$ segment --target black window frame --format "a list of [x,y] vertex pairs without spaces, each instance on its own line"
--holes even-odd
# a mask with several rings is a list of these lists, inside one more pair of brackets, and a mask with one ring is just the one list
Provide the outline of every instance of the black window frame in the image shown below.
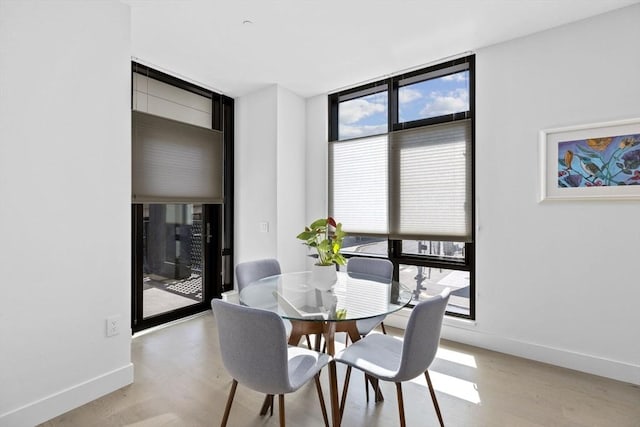
[[[142,230],[139,226],[142,222],[142,203],[132,203],[132,244],[131,248],[132,264],[132,279],[131,322],[132,331],[136,332],[174,320],[205,311],[211,308],[211,298],[220,298],[223,292],[234,289],[234,258],[234,145],[235,99],[168,74],[138,62],[131,61],[131,75],[138,73],[175,87],[210,99],[212,104],[212,120],[211,129],[223,132],[223,185],[224,203],[217,205],[206,213],[206,220],[222,231],[219,241],[215,240],[208,251],[205,247],[205,255],[210,265],[211,270],[222,274],[212,274],[211,289],[204,288],[203,302],[145,318],[143,316],[143,309],[140,303],[143,299],[141,286],[137,286],[137,279],[142,276]],[[133,103],[133,85],[131,85],[131,98]]]
[[[469,315],[447,311],[446,315],[472,320],[476,320],[475,281],[475,242],[476,238],[475,225],[475,87],[475,55],[469,55],[435,65],[404,73],[328,95],[328,136],[330,142],[339,140],[339,106],[341,102],[369,95],[376,92],[387,91],[387,132],[390,132],[470,119],[471,123],[471,229],[471,242],[465,243],[465,259],[454,259],[431,255],[408,254],[402,252],[402,240],[387,239],[387,257],[394,265],[394,279],[399,280],[399,265],[406,265],[464,271],[470,272]],[[460,65],[465,66],[469,73],[469,111],[455,113],[403,122],[399,122],[399,88],[403,86],[402,82],[409,79],[420,81],[435,79],[460,72]],[[345,254],[346,257],[355,257],[360,255]],[[421,80],[419,76],[426,76],[431,76]]]

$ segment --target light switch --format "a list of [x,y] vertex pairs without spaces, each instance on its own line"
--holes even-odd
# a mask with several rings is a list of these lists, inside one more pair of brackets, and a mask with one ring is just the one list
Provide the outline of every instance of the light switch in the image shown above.
[[264,222],[260,222],[259,225],[260,232],[266,233],[269,232],[269,224],[270,223],[262,221]]

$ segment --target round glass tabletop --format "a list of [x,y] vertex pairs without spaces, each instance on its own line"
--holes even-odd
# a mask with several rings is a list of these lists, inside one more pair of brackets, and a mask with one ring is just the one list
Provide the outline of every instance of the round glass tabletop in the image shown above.
[[404,307],[411,301],[412,295],[411,291],[399,282],[386,280],[376,276],[341,272],[337,272],[337,280],[330,290],[323,290],[313,286],[312,272],[298,272],[267,277],[251,283],[242,290],[239,295],[241,303],[250,307],[261,308],[276,312],[283,318],[291,320],[302,320],[315,321],[320,320],[335,321],[358,320],[392,313]]

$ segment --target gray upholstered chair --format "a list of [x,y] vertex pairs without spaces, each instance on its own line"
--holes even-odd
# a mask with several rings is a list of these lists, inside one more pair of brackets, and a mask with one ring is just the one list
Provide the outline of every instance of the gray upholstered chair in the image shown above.
[[217,325],[223,364],[233,378],[232,385],[223,417],[221,426],[226,426],[238,382],[256,391],[267,394],[272,402],[274,394],[279,396],[279,411],[280,425],[285,426],[284,394],[294,392],[314,377],[325,424],[329,425],[318,372],[332,359],[328,355],[299,347],[288,346],[285,329],[281,318],[274,312],[234,304],[215,299],[211,302]]
[[387,335],[373,334],[367,336],[346,348],[335,356],[335,360],[347,364],[347,369],[341,404],[342,412],[346,398],[351,370],[354,367],[379,380],[394,382],[396,385],[400,419],[400,426],[405,426],[404,408],[401,383],[412,379],[424,373],[435,409],[441,426],[445,427],[432,384],[429,376],[428,369],[434,359],[438,348],[442,323],[449,296],[449,289],[445,289],[441,294],[427,299],[415,305],[411,314],[402,340]]
[[[393,263],[387,259],[377,258],[354,257],[349,259],[347,266],[347,273],[356,274],[361,274],[373,277],[379,277],[384,282],[388,282],[392,280],[393,274]],[[386,334],[383,321],[386,316],[382,315],[356,321],[356,325],[361,336],[367,335],[376,327],[380,325],[383,332]]]
[[[268,277],[281,274],[281,268],[278,260],[270,258],[240,263],[236,265],[236,278],[238,285],[238,292],[251,283],[257,280]],[[286,319],[284,322],[288,336],[290,334],[292,327],[291,323]],[[308,347],[311,348],[311,342],[309,336],[305,336]]]
[[242,291],[244,287],[253,282],[260,279],[271,276],[281,274],[281,268],[279,262],[275,259],[260,259],[262,260],[251,261],[240,263],[236,265],[236,277],[238,285],[238,292]]

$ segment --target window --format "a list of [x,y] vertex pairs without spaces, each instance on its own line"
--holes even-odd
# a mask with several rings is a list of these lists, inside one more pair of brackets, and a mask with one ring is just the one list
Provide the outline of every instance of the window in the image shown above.
[[469,111],[469,71],[465,70],[426,80],[424,75],[418,76],[418,81],[414,78],[409,78],[399,82],[398,96],[399,116],[399,123],[442,116]]
[[378,86],[365,91],[358,94],[354,97],[346,97],[340,101],[339,110],[339,138],[341,140],[379,134],[386,134],[388,125],[388,98],[386,88]]
[[470,56],[329,95],[329,214],[341,221],[348,234],[342,252],[348,256],[381,256],[389,258],[395,265],[394,276],[412,288],[415,301],[439,292],[446,286],[453,290],[447,314],[474,319],[474,250],[473,209],[474,57]]
[[402,253],[409,255],[420,255],[450,260],[464,261],[465,257],[465,244],[462,242],[440,241],[408,240],[402,240]]

